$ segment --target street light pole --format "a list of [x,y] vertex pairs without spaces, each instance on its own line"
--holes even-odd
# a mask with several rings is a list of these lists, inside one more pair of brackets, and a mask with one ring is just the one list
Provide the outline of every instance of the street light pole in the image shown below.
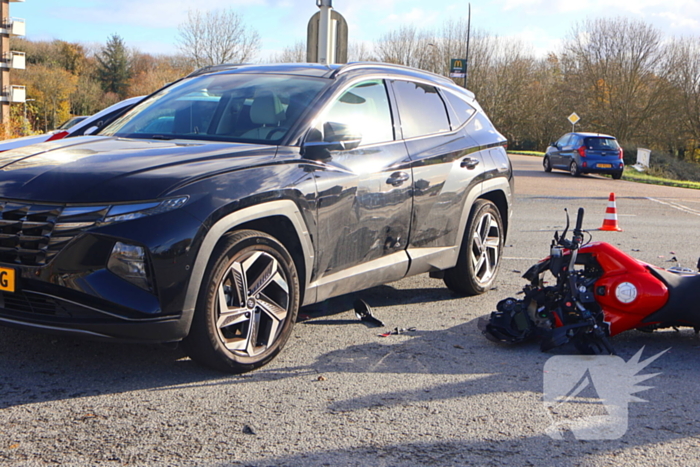
[[467,79],[470,65],[469,60],[469,53],[470,31],[471,9],[471,5],[469,2],[468,7],[468,15],[467,34],[466,49],[465,60],[464,89],[467,89]]

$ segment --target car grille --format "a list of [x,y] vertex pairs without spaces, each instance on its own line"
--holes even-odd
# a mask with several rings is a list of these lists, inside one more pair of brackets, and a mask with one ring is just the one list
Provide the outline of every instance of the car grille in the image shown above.
[[13,293],[14,294],[3,293],[1,298],[2,304],[2,308],[16,312],[52,316],[56,315],[59,308],[55,300],[51,298],[33,294],[27,294],[23,292]]
[[34,266],[41,266],[48,262],[69,242],[79,233],[96,225],[107,213],[109,206],[89,206],[73,207],[61,205],[38,204],[9,201],[0,201],[0,262]]

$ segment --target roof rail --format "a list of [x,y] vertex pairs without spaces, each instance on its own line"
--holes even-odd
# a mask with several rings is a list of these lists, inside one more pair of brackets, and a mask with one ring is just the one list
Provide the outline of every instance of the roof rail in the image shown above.
[[330,74],[329,78],[334,78],[344,73],[358,69],[373,68],[390,68],[402,71],[409,71],[413,72],[418,71],[446,81],[453,83],[450,79],[442,75],[428,71],[402,65],[379,62],[351,62],[336,69]]
[[241,66],[250,65],[249,63],[234,63],[230,64],[223,64],[206,66],[198,69],[186,76],[187,78],[197,76],[204,74],[216,72],[224,70],[235,69]]

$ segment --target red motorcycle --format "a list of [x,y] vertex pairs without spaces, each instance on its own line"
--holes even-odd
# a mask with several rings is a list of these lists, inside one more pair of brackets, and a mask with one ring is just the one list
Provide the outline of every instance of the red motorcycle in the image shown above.
[[[530,282],[523,290],[524,299],[509,298],[501,301],[488,320],[481,318],[479,326],[486,337],[493,341],[513,343],[539,338],[543,352],[570,342],[583,354],[614,354],[608,337],[632,329],[651,332],[656,329],[671,327],[690,326],[698,333],[700,328],[700,275],[686,268],[662,269],[637,260],[609,244],[602,242],[584,243],[584,233],[581,229],[584,212],[580,207],[571,241],[565,237],[569,228],[568,211],[566,227],[561,236],[555,232],[550,255],[533,266],[522,276]],[[550,286],[543,280],[548,270],[557,282]]]

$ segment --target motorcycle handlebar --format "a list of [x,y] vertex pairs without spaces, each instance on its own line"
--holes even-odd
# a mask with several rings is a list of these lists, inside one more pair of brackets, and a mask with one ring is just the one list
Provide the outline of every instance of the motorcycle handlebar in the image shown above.
[[576,223],[574,231],[574,235],[578,235],[579,236],[581,235],[581,231],[584,214],[584,208],[580,207],[579,206]]

